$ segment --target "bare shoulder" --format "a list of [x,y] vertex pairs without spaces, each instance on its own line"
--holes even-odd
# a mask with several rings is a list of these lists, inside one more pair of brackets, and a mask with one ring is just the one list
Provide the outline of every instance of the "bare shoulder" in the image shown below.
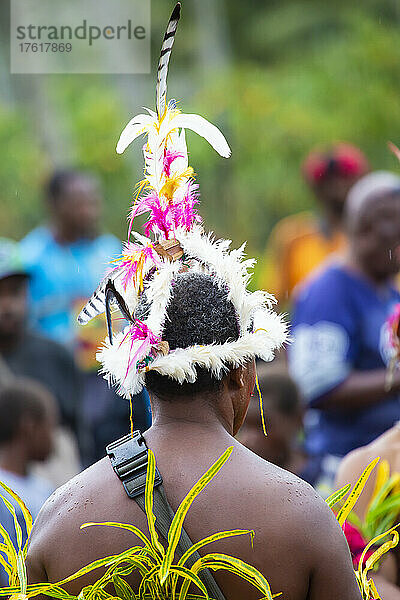
[[[294,475],[271,465],[270,470],[273,482],[272,493],[277,498],[275,506],[275,517],[278,524],[277,528],[278,538],[274,534],[275,553],[279,556],[290,557],[293,571],[298,568],[300,572],[299,581],[301,581],[301,574],[307,573],[308,587],[307,598],[314,599],[334,600],[338,597],[351,600],[360,599],[358,588],[354,575],[350,553],[345,537],[334,514],[327,504],[311,486]],[[266,531],[265,538],[269,544],[270,532]]]
[[[292,474],[261,459],[243,453],[236,463],[235,467],[240,467],[240,460],[246,461],[247,469],[241,479],[242,490],[240,499],[234,512],[234,526],[255,531],[254,546],[254,553],[249,555],[249,561],[267,574],[273,589],[285,590],[285,597],[323,597],[329,600],[335,596],[327,594],[325,581],[329,580],[334,590],[334,578],[340,573],[348,588],[352,590],[352,596],[347,592],[343,594],[343,598],[359,598],[354,590],[353,572],[348,546],[335,516],[324,500],[309,484]],[[290,556],[290,575],[286,572],[287,580],[284,586],[281,565],[287,563]],[[307,596],[309,583],[313,581],[314,596]],[[239,557],[239,553],[230,552]]]
[[[261,510],[259,514],[270,531],[271,525],[275,516],[279,525],[277,533],[281,536],[283,523],[288,537],[292,535],[303,544],[307,537],[307,545],[311,542],[311,533],[315,531],[315,539],[312,544],[318,547],[318,540],[323,529],[328,533],[333,532],[334,536],[339,528],[335,517],[326,503],[313,487],[295,475],[258,457],[252,458],[252,477],[248,479],[248,485],[255,505],[260,506]],[[271,518],[265,519],[266,513]]]
[[103,459],[89,467],[55,490],[43,506],[35,522],[35,530],[44,522],[48,523],[49,519],[56,519],[61,511],[64,518],[70,515],[72,519],[75,513],[83,506],[93,500],[93,495],[97,494],[100,488],[107,484],[107,479],[113,478],[113,472],[108,460]]
[[[400,446],[397,439],[397,432],[392,428],[370,443],[351,452],[345,456],[340,465],[338,471],[334,488],[338,489],[349,483],[353,486],[361,475],[365,468],[376,458],[385,459],[389,462],[391,472],[398,469],[396,467],[398,460]],[[376,477],[378,466],[371,473],[366,483],[362,493],[355,506],[355,511],[361,518],[364,515],[375,486]]]
[[102,489],[107,483],[107,479],[111,478],[113,473],[107,461],[103,459],[77,475],[69,481],[54,491],[42,507],[36,519],[29,539],[27,561],[28,567],[34,563],[39,564],[51,551],[53,545],[58,547],[64,533],[69,533],[75,529],[79,529],[81,524],[88,520],[84,518],[87,509],[95,503],[98,494],[100,481]]
[[[338,472],[337,481],[337,486],[342,486],[348,483],[354,483],[371,461],[378,457],[389,461],[391,471],[398,470],[397,459],[399,455],[400,443],[400,432],[397,425],[388,430],[368,445],[361,447],[349,453],[342,461]],[[374,481],[375,477],[374,471],[369,481]]]

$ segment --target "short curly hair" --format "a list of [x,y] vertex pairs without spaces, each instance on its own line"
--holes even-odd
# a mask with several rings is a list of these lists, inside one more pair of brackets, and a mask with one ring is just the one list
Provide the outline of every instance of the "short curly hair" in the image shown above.
[[[172,283],[172,296],[167,309],[162,339],[167,341],[171,350],[178,348],[186,348],[196,344],[208,345],[214,343],[220,344],[238,339],[240,334],[237,315],[233,304],[228,298],[228,291],[220,288],[212,275],[185,272],[179,274]],[[154,393],[157,397],[171,399],[177,396],[193,396],[200,393],[215,393],[221,389],[221,381],[212,376],[211,372],[203,368],[197,368],[197,380],[193,383],[184,382],[180,384],[175,380],[151,370],[145,376],[146,387],[150,393]],[[147,310],[148,306],[145,296],[140,303],[135,314],[136,318],[143,318]]]

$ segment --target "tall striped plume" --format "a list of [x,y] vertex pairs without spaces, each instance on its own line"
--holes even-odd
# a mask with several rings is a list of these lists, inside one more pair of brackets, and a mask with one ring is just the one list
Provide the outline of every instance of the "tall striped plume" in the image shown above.
[[168,66],[172,48],[174,43],[177,28],[180,17],[181,5],[178,1],[172,13],[166,29],[161,49],[158,67],[156,94],[156,108],[159,119],[165,113],[166,104],[167,78],[168,70]]
[[[140,242],[144,247],[142,251],[157,240],[174,238],[176,230],[183,229],[188,231],[201,220],[196,207],[199,201],[198,185],[194,183],[195,172],[188,164],[188,156],[184,129],[190,129],[207,140],[212,147],[223,157],[228,158],[231,152],[228,143],[218,128],[199,115],[182,113],[174,100],[167,101],[167,82],[168,66],[181,12],[181,5],[178,1],[168,22],[162,44],[158,66],[156,90],[156,111],[146,109],[148,114],[139,114],[131,119],[122,132],[116,147],[117,153],[121,154],[135,139],[144,134],[147,138],[143,148],[145,166],[144,171],[144,180],[139,184],[138,193],[131,209],[128,241],[134,233],[132,226],[136,216],[144,213],[149,214],[144,228],[147,237]],[[119,293],[125,293],[124,284],[128,278],[135,282],[136,275],[132,264],[128,261],[123,262],[111,270],[101,282],[78,317],[79,324],[84,325],[97,315],[103,313],[106,307],[106,292],[107,284],[117,286]],[[115,296],[110,296],[110,301],[115,303]],[[130,296],[131,304],[136,292]],[[159,268],[155,260],[152,266]],[[152,261],[148,261],[150,267]]]

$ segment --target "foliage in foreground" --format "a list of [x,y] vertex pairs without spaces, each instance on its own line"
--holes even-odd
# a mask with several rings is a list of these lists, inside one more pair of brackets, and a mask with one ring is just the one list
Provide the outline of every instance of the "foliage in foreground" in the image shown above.
[[365,539],[370,540],[382,534],[394,526],[400,514],[400,473],[394,473],[390,476],[390,467],[387,460],[381,460],[378,469],[373,493],[369,502],[364,516],[362,520],[353,512],[349,515],[349,520],[361,532]]
[[[211,600],[199,575],[204,568],[213,571],[222,569],[230,571],[247,581],[262,593],[262,600],[269,600],[281,594],[272,594],[268,581],[258,570],[241,560],[221,553],[211,553],[200,558],[189,568],[187,562],[192,553],[211,542],[236,535],[249,535],[252,543],[255,532],[248,530],[234,530],[217,533],[197,542],[176,561],[175,555],[185,517],[193,501],[219,471],[228,459],[232,451],[230,446],[191,489],[178,508],[168,533],[168,544],[166,549],[161,545],[155,526],[156,517],[153,512],[153,491],[155,472],[155,456],[149,449],[145,496],[145,507],[149,532],[149,537],[134,525],[111,522],[97,523],[86,523],[81,527],[96,526],[118,527],[130,531],[140,539],[143,545],[137,545],[119,554],[96,560],[68,577],[56,583],[28,584],[25,563],[28,544],[22,545],[23,536],[14,506],[2,495],[3,501],[13,517],[18,548],[15,548],[7,531],[0,524],[0,531],[3,541],[0,545],[0,561],[10,578],[9,587],[0,589],[0,597],[11,596],[11,600],[24,600],[42,594],[63,600],[114,600],[118,598],[125,600],[192,600],[204,598]],[[365,549],[355,573],[363,600],[376,600],[380,598],[373,581],[368,578],[368,573],[376,565],[383,555],[398,543],[399,537],[395,526],[371,539]],[[350,492],[350,484],[337,491],[326,500],[331,508],[340,503],[341,507],[337,513],[338,522],[342,527],[350,514],[369,476],[379,459],[369,464]],[[94,584],[84,587],[77,597],[64,591],[64,585],[100,567],[105,567],[106,571]],[[18,504],[22,512],[29,540],[32,523],[31,515],[22,500],[6,485],[1,484]],[[141,582],[138,590],[134,591],[125,578],[136,570],[140,573]],[[364,558],[370,549],[376,546],[382,543],[365,562]],[[201,595],[189,593],[191,584],[197,587]]]
[[[206,568],[215,571],[222,569],[230,571],[247,581],[262,593],[262,598],[272,600],[273,596],[267,580],[257,569],[236,558],[220,553],[212,553],[200,558],[188,569],[187,562],[190,556],[208,543],[228,537],[240,535],[249,535],[252,541],[255,532],[248,530],[234,530],[217,533],[196,543],[175,563],[175,553],[180,537],[184,519],[193,501],[217,473],[228,459],[232,451],[230,446],[224,453],[196,483],[178,507],[168,533],[168,545],[166,549],[161,545],[155,526],[155,516],[153,512],[153,491],[155,472],[155,456],[149,449],[145,496],[145,506],[149,532],[149,537],[134,525],[110,522],[100,523],[86,523],[81,527],[96,526],[117,527],[131,531],[139,538],[143,545],[137,545],[120,554],[94,561],[67,578],[54,584],[27,585],[25,565],[26,547],[21,548],[22,538],[21,529],[13,506],[4,497],[3,499],[13,516],[18,539],[18,552],[14,547],[9,536],[5,530],[1,530],[5,542],[0,548],[7,556],[8,563],[2,562],[10,576],[10,587],[0,589],[0,596],[18,595],[19,599],[33,597],[40,593],[62,600],[73,600],[77,598],[65,592],[63,585],[101,566],[107,567],[105,574],[92,585],[84,587],[79,596],[79,600],[106,600],[117,597],[126,600],[146,599],[159,600],[188,600],[198,598],[209,598],[207,591],[198,574]],[[135,570],[139,571],[141,578],[139,589],[135,592],[124,579]],[[31,528],[31,517],[26,515],[27,509],[14,493],[13,496],[23,509],[25,518],[30,519],[27,523],[28,536]],[[189,594],[189,587],[193,583],[202,595]],[[114,589],[113,593],[109,592],[111,584]]]
[[[399,541],[399,535],[396,529],[398,525],[393,526],[393,521],[398,518],[399,511],[392,517],[388,507],[386,506],[387,513],[384,521],[388,526],[382,528],[382,523],[380,529],[377,527],[369,529],[369,536],[358,522],[358,528],[366,537],[369,540],[362,553],[355,574],[363,600],[373,600],[380,599],[378,592],[372,579],[368,579],[368,571],[377,569],[382,558],[387,552],[395,547]],[[356,517],[352,510],[366,483],[372,471],[380,459],[378,457],[367,466],[349,494],[351,485],[348,484],[330,496],[326,501],[331,508],[342,502],[341,507],[336,516],[339,524],[343,527],[347,518],[354,523]],[[371,503],[376,500],[375,493],[372,498]],[[378,471],[377,482],[379,481],[379,475],[380,471]],[[348,493],[347,499],[342,503],[343,500]],[[369,550],[375,548],[371,555]],[[376,522],[371,520],[370,525]],[[387,517],[391,517],[388,521]]]

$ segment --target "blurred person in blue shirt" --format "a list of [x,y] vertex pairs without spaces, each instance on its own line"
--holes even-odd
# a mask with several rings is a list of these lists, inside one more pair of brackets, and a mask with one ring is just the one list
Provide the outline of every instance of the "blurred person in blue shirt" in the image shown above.
[[[35,461],[44,461],[49,455],[53,446],[53,440],[57,419],[57,413],[55,400],[48,390],[36,381],[25,378],[20,378],[12,381],[0,389],[0,481],[17,493],[27,506],[34,519],[37,515],[41,507],[54,490],[53,486],[47,481],[32,474],[30,468]],[[13,517],[0,497],[0,523],[8,533],[15,547],[17,548],[16,534]],[[27,536],[23,515],[18,503],[0,486],[0,494],[6,498],[14,506],[23,534],[23,544]],[[7,585],[7,578],[5,570],[0,565],[0,585]],[[0,532],[0,542],[2,537]]]
[[[104,318],[100,316],[84,327],[78,326],[76,318],[101,279],[112,266],[111,262],[121,254],[121,242],[111,234],[100,233],[100,224],[102,201],[99,182],[94,175],[71,169],[55,171],[45,187],[45,198],[49,216],[49,223],[38,227],[29,233],[20,243],[30,278],[31,312],[33,325],[38,331],[67,346],[73,351],[77,363],[83,373],[83,401],[80,413],[81,427],[80,438],[83,463],[86,466],[104,456],[104,446],[129,431],[129,405],[119,397],[97,373],[96,350],[103,340],[106,332]],[[150,414],[147,394],[144,392],[135,399],[135,428],[145,430],[150,424]]]
[[389,390],[387,385],[386,370],[392,353],[386,321],[394,306],[400,299],[400,295],[393,282],[395,276],[400,270],[400,177],[388,172],[375,172],[364,177],[352,187],[347,198],[345,217],[350,246],[344,258],[313,275],[298,292],[293,315],[293,343],[289,350],[290,371],[299,386],[310,410],[306,418],[306,448],[310,454],[321,457],[322,471],[331,482],[340,457],[354,449],[369,443],[388,429],[400,418],[400,372],[396,373]]
[[110,266],[110,261],[121,253],[121,245],[118,239],[112,235],[99,233],[99,224],[101,213],[101,198],[99,184],[93,176],[73,170],[56,171],[46,186],[45,193],[50,222],[34,229],[21,242],[25,263],[31,277],[30,292],[32,303],[32,317],[36,328],[49,337],[72,348],[75,344],[77,327],[75,318],[79,303],[90,297],[99,280]]

